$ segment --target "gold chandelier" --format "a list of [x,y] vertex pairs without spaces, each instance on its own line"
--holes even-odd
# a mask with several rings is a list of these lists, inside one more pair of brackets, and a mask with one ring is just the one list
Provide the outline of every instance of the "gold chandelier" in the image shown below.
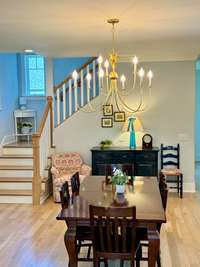
[[[119,116],[115,118],[115,121],[125,121],[125,114],[132,114],[143,111],[148,107],[144,105],[144,96],[146,95],[150,96],[152,84],[153,73],[150,69],[147,73],[145,78],[145,70],[141,67],[139,67],[139,62],[137,57],[135,55],[132,59],[133,69],[132,81],[132,85],[126,88],[126,78],[124,74],[119,77],[117,70],[117,65],[119,56],[116,50],[116,38],[115,25],[119,23],[119,19],[113,18],[115,19],[108,19],[107,22],[112,25],[112,51],[109,56],[109,60],[107,59],[104,61],[103,57],[100,55],[97,60],[98,66],[99,89],[99,95],[103,97],[103,100],[99,106],[94,104],[90,101],[86,107],[82,107],[81,110],[87,112],[91,112],[95,111],[99,108],[103,109],[103,115],[110,116],[117,112]],[[125,98],[129,96],[134,93],[137,98],[137,103],[134,103],[134,106],[130,105],[125,102]],[[92,76],[89,72],[86,76],[87,83],[91,83]],[[72,75],[73,79],[77,73],[73,73]],[[121,120],[120,118],[121,113]]]

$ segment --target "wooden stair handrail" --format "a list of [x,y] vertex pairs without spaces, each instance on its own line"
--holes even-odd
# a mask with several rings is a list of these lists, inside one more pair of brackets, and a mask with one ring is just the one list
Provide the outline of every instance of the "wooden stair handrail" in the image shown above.
[[[56,91],[56,90],[60,88],[65,84],[72,78],[71,74],[67,76],[67,78],[62,81],[62,82],[55,86],[54,87],[54,88],[53,90],[55,95]],[[97,59],[97,57],[93,57],[90,59],[80,67],[77,71],[78,73],[82,71],[80,70],[83,70],[86,66],[90,64],[96,59]]]
[[53,146],[53,116],[52,103],[53,99],[52,96],[48,96],[47,99],[47,104],[39,127],[36,132],[32,136],[33,156],[33,172],[32,191],[32,199],[33,205],[39,205],[40,203],[41,184],[40,167],[40,144],[39,142],[49,113],[50,111],[50,143],[52,148]]
[[47,99],[47,104],[45,108],[45,109],[40,125],[37,130],[36,133],[33,134],[33,138],[34,136],[39,137],[41,137],[43,131],[47,118],[47,117],[50,111],[50,129],[51,143],[51,147],[53,147],[53,116],[52,103],[53,99],[52,96],[48,96]]

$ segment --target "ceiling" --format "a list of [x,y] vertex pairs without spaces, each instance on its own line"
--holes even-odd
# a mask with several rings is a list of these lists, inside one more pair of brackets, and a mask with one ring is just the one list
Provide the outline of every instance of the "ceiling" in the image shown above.
[[110,26],[106,22],[107,18],[116,17],[120,19],[120,23],[117,27],[117,33],[118,49],[121,56],[122,54],[122,60],[126,60],[131,55],[137,54],[140,59],[148,61],[169,60],[184,60],[195,59],[200,53],[200,0],[124,0],[75,0],[71,1],[65,0],[0,0],[0,51],[22,51],[27,48],[33,49],[37,52],[49,56],[57,57],[70,56],[90,56],[109,52],[111,45],[111,35]]

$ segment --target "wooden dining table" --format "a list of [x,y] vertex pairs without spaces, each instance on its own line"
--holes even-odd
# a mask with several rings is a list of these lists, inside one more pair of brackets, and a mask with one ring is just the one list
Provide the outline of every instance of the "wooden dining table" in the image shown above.
[[125,193],[124,196],[115,193],[115,187],[111,184],[107,184],[105,181],[105,176],[89,176],[85,178],[80,187],[80,194],[75,198],[73,203],[67,208],[62,209],[58,215],[56,220],[63,220],[67,222],[68,228],[65,237],[65,243],[69,258],[69,267],[77,267],[76,244],[75,246],[76,234],[76,226],[90,226],[89,209],[90,204],[98,206],[108,207],[129,206],[136,206],[136,220],[137,228],[147,228],[147,235],[149,243],[148,252],[148,267],[154,267],[156,264],[156,259],[159,252],[160,244],[160,237],[157,229],[157,225],[166,222],[165,212],[163,208],[158,184],[157,177],[134,177],[132,184],[126,185]]

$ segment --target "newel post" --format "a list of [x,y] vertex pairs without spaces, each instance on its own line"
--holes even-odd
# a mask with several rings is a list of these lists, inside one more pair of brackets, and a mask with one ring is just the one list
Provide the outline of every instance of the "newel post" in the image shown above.
[[33,205],[39,205],[40,203],[41,185],[40,168],[40,149],[39,145],[40,135],[36,133],[32,135],[33,154],[33,172],[32,189],[32,201]]

